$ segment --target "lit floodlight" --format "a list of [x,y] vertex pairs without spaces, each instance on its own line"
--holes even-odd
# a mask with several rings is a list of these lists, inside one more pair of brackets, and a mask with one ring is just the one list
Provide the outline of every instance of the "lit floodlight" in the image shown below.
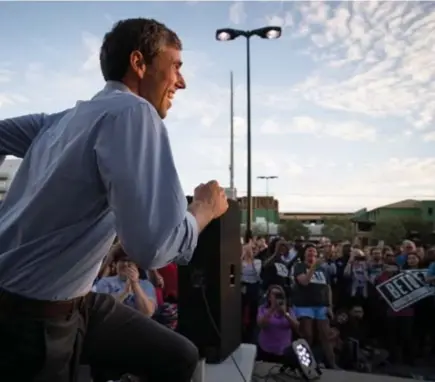
[[231,34],[227,32],[223,31],[216,36],[217,40],[222,41],[228,41],[232,39]]
[[216,32],[216,40],[221,41],[228,41],[233,40],[242,35],[246,35],[246,32],[240,30],[229,28],[226,28],[222,29],[218,29]]
[[280,37],[281,36],[281,32],[280,30],[272,29],[273,30],[269,30],[266,34],[266,37],[269,39],[276,39]]
[[282,28],[277,26],[267,26],[269,27],[265,27],[254,30],[250,32],[252,35],[256,35],[264,39],[277,39],[281,36],[282,32]]

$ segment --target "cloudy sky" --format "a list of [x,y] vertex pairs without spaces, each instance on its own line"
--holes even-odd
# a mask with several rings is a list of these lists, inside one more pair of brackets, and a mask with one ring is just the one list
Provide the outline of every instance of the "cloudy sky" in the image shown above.
[[[252,39],[252,94],[253,176],[276,175],[280,178],[270,182],[270,192],[280,200],[280,211],[352,211],[365,207],[370,208],[407,198],[435,199],[435,30],[435,6],[429,3],[407,2],[222,2],[185,2],[99,3],[0,3],[0,119],[32,112],[54,112],[71,106],[78,100],[88,99],[104,85],[99,69],[98,52],[102,37],[116,20],[129,17],[152,17],[164,22],[178,33],[184,44],[184,71],[189,89],[178,93],[169,117],[166,121],[181,179],[187,194],[199,183],[215,177],[224,185],[229,184],[229,74],[232,69],[235,79],[236,185],[240,196],[246,191],[246,148],[245,41],[218,42],[213,39],[216,28],[225,27],[251,29],[270,24],[283,26],[283,38],[273,41]],[[265,195],[265,182],[255,179],[253,185],[254,194]]]

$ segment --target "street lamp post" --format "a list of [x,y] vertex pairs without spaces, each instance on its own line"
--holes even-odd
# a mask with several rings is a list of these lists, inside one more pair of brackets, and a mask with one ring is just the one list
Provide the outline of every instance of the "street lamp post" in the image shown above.
[[218,29],[216,32],[216,39],[219,41],[228,41],[233,40],[241,36],[246,38],[246,50],[247,62],[246,66],[247,72],[247,211],[246,230],[249,236],[252,234],[251,225],[252,227],[252,172],[251,149],[251,93],[250,58],[250,38],[253,36],[257,36],[264,39],[276,39],[280,37],[282,32],[281,27],[275,26],[270,26],[248,31],[239,30],[230,28]]
[[[269,180],[276,179],[278,179],[278,176],[259,176],[256,178],[260,179],[265,180],[266,184],[266,199],[268,198],[269,194]],[[269,236],[269,204],[267,204],[266,212],[267,228],[267,233]]]

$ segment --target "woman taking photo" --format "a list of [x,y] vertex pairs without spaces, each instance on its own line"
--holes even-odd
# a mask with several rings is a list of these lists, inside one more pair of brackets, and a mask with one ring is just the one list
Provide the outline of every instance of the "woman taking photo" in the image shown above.
[[323,260],[317,258],[317,248],[313,245],[307,245],[304,249],[304,262],[294,264],[294,275],[295,283],[292,296],[295,314],[300,323],[300,331],[302,336],[311,346],[313,342],[314,325],[316,325],[320,340],[324,353],[327,368],[336,368],[334,353],[331,343],[329,340],[330,329],[328,316],[333,319],[332,304],[332,294],[327,272],[322,266]]
[[362,250],[354,248],[351,252],[349,260],[344,270],[344,276],[350,281],[350,289],[348,292],[350,297],[346,305],[350,306],[357,305],[363,306],[364,310],[367,311],[367,302],[369,294],[369,284],[370,280],[369,273],[369,263],[365,253]]
[[260,329],[258,339],[258,348],[257,359],[268,362],[272,362],[284,364],[292,364],[293,360],[292,356],[293,352],[291,346],[293,335],[298,330],[299,324],[292,310],[287,307],[287,299],[283,288],[278,285],[271,285],[266,292],[266,301],[264,305],[260,306],[258,313],[257,322]]

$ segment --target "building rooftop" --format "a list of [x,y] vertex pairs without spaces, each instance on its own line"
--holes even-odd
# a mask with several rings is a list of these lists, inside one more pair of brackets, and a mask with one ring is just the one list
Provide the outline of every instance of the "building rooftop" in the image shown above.
[[403,209],[418,208],[420,204],[419,200],[410,199],[406,199],[401,201],[378,207],[372,210],[383,209]]

